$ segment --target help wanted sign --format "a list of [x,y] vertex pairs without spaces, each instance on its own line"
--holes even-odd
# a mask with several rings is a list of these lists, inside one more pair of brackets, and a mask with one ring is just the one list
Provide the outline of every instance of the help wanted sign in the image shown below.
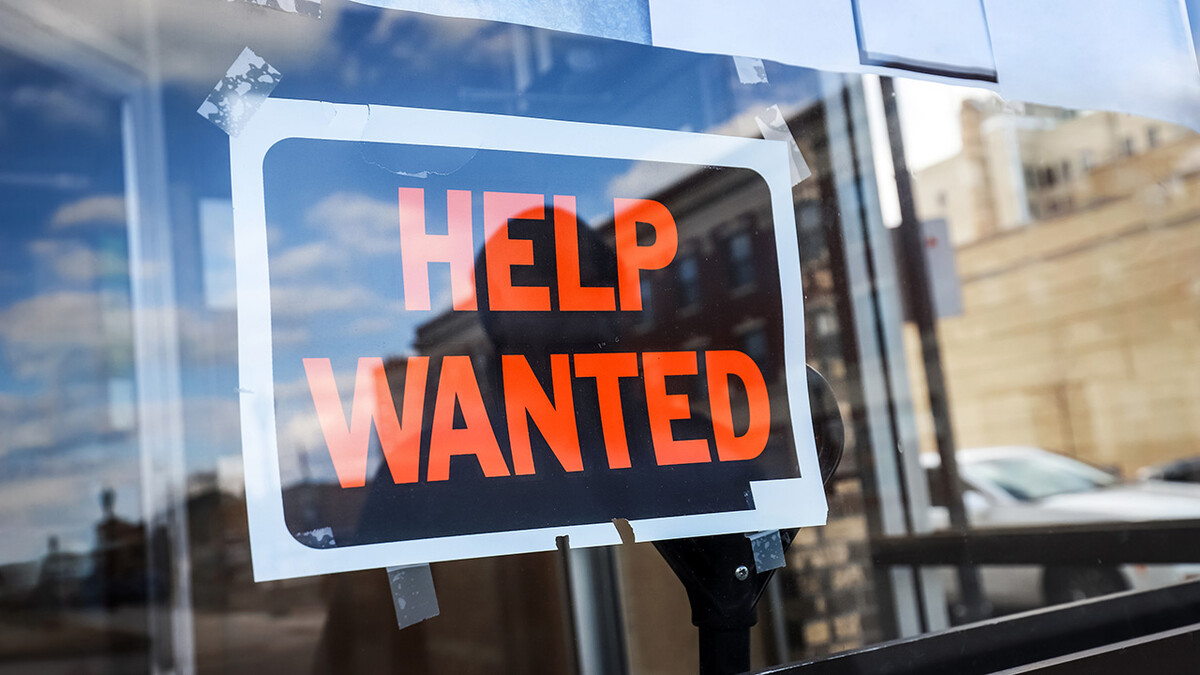
[[627,519],[639,541],[823,524],[826,508],[813,439],[804,365],[803,310],[787,145],[774,141],[469,113],[270,99],[230,144],[236,247],[242,436],[253,561],[256,580],[552,549],[561,535],[576,547],[621,543],[614,520]]

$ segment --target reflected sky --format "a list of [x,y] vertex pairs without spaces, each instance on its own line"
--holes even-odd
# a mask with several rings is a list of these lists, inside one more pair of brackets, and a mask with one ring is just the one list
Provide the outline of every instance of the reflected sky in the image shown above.
[[139,501],[128,274],[118,101],[74,80],[0,51],[0,202],[5,206],[0,236],[0,430],[0,548],[0,564],[33,558],[45,552],[50,536],[57,536],[65,549],[82,550],[92,545],[92,527],[100,516],[100,492],[107,487],[117,490],[116,508],[122,516],[137,519]]

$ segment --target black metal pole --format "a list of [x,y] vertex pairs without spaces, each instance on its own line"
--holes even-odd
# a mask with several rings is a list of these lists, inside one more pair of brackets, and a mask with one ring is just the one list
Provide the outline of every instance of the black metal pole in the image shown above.
[[703,625],[698,627],[699,633],[699,675],[726,675],[734,673],[744,673],[750,669],[750,629],[746,628],[722,629]]
[[[699,671],[701,675],[733,675],[750,669],[750,630],[757,621],[756,604],[776,570],[757,571],[751,541],[741,533],[654,542],[655,546],[683,584],[688,596],[693,624],[699,628]],[[807,371],[809,392],[813,410],[813,431],[823,483],[828,483],[840,462],[844,446],[844,428],[832,389],[820,374],[810,367]],[[786,551],[797,530],[782,530],[778,534],[782,548]]]
[[[922,358],[937,446],[941,461],[941,477],[947,498],[951,525],[954,530],[965,533],[969,527],[960,487],[955,444],[945,383],[930,282],[924,249],[924,238],[916,211],[910,175],[907,165],[893,80],[889,77],[880,77],[881,90],[901,215],[900,238],[905,263],[898,272],[907,291],[911,314],[920,336]],[[957,567],[966,621],[984,619],[990,612],[983,595],[977,568],[964,558]]]

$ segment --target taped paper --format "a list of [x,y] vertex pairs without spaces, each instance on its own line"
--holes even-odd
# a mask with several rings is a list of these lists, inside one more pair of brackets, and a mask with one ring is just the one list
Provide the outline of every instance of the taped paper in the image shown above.
[[356,0],[363,4],[455,17],[507,22],[702,53],[748,55],[805,68],[907,77],[992,89],[1005,98],[1085,110],[1105,110],[1150,116],[1200,129],[1200,70],[1196,51],[1198,0],[1108,0],[1098,12],[1094,0],[913,0],[901,4],[884,0],[760,0],[752,11],[726,0],[571,0],[557,3],[535,0]]
[[[827,511],[812,429],[807,387],[790,387],[775,417],[759,413],[757,423],[786,416],[790,423],[769,430],[759,471],[737,474],[757,459],[710,458],[685,482],[664,480],[665,462],[651,451],[630,458],[630,479],[653,489],[613,490],[610,498],[571,502],[580,484],[607,490],[604,481],[587,481],[616,462],[592,431],[602,427],[596,409],[580,406],[571,427],[592,452],[581,479],[569,483],[533,466],[519,482],[498,468],[514,438],[475,423],[481,434],[492,436],[496,451],[468,458],[493,475],[449,470],[448,463],[348,464],[329,443],[342,444],[335,427],[320,430],[330,454],[321,480],[349,489],[370,484],[368,497],[351,523],[334,509],[312,509],[293,487],[303,484],[293,443],[280,443],[281,409],[346,423],[341,397],[351,390],[396,403],[387,368],[404,381],[429,365],[441,372],[418,384],[437,413],[438,401],[473,389],[482,398],[471,414],[478,421],[484,390],[496,402],[508,391],[520,392],[528,354],[545,354],[544,344],[524,346],[524,322],[484,325],[479,340],[507,344],[510,368],[482,389],[470,372],[471,356],[427,349],[385,363],[386,347],[295,349],[273,340],[272,314],[273,284],[269,273],[268,213],[307,212],[341,189],[324,185],[347,165],[363,171],[353,181],[387,201],[385,223],[397,212],[416,214],[415,200],[452,207],[468,187],[494,196],[533,194],[564,171],[591,171],[612,177],[587,184],[578,197],[621,206],[604,186],[643,166],[687,164],[694,171],[748,174],[755,199],[770,206],[776,255],[759,261],[778,270],[779,289],[765,289],[784,340],[781,355],[789,383],[803,374],[803,301],[791,190],[793,170],[784,146],[773,140],[471,113],[270,98],[229,146],[234,207],[239,317],[239,382],[248,515],[255,579],[262,581],[344,571],[556,549],[560,536],[574,548],[616,544],[625,539],[612,518],[626,517],[638,541],[748,532],[823,524]],[[402,293],[403,303],[367,301],[353,306],[366,315],[393,317],[408,335],[453,310],[453,277],[439,283],[447,292],[434,313],[431,290]],[[424,179],[394,174],[396,151],[374,155],[387,170],[363,162],[362,143],[421,148],[452,166],[463,151],[475,153],[471,165],[449,179],[431,173]],[[402,264],[404,254],[429,250],[410,244],[424,226],[451,217],[431,210],[364,243],[381,251],[363,275]],[[694,357],[737,375],[756,363],[706,351]],[[513,153],[521,153],[525,183],[511,184],[514,193],[485,192],[514,167]],[[641,380],[649,364],[660,371],[675,352],[659,351],[650,359],[632,352]],[[677,206],[667,195],[644,204],[653,225]],[[301,168],[320,193],[270,179]],[[442,456],[454,447],[431,437],[416,448],[423,457]],[[309,391],[291,403],[281,394],[292,380],[303,377]],[[650,451],[648,430],[635,425],[640,448]],[[335,377],[346,367],[356,373],[348,388]],[[545,366],[561,374],[565,353]],[[496,317],[480,313],[459,315],[482,323]],[[638,400],[625,410],[650,415]],[[548,522],[542,504],[554,504],[554,520]],[[627,240],[611,254],[618,257],[633,244]],[[725,400],[731,393],[723,388],[711,400]],[[411,500],[399,511],[393,496]],[[316,531],[329,525],[333,538]],[[473,253],[462,268],[473,268]]]
[[440,612],[429,563],[419,565],[391,567],[386,569],[391,590],[398,626],[402,629],[430,618],[438,616]]
[[535,0],[353,0],[362,4],[453,17],[503,22],[645,44],[651,43],[649,7],[646,0],[560,0],[553,3]]
[[760,58],[733,56],[733,59],[739,79],[742,84],[753,84],[768,83],[764,62]]
[[[997,77],[986,14],[982,0],[908,0],[902,4],[887,0],[853,0],[860,58],[862,65],[888,67],[922,73],[972,80],[995,82]],[[942,26],[942,30],[930,30],[936,25]]]
[[298,14],[314,18],[321,18],[321,0],[227,0],[230,2],[243,2],[285,12]]
[[1200,128],[1200,73],[1190,24],[1195,3],[1172,0],[1108,0],[1098,12],[1095,0],[983,0],[981,10],[979,0],[918,0],[902,3],[862,0],[855,4],[845,0],[767,1],[750,13],[740,4],[717,0],[649,0],[653,46],[707,53],[750,54],[776,62],[831,71],[872,73],[988,88],[1006,98],[1085,110],[1106,110],[1143,115]]
[[757,124],[764,138],[768,140],[782,141],[788,144],[792,185],[794,186],[811,176],[811,172],[787,124],[785,117],[777,105],[773,105],[755,118]]
[[199,107],[197,113],[219,127],[232,137],[237,137],[250,119],[258,110],[281,80],[281,73],[246,46],[222,79]]
[[755,533],[749,533],[745,535],[751,544],[756,571],[760,573],[783,567],[786,562],[779,530],[768,530]]

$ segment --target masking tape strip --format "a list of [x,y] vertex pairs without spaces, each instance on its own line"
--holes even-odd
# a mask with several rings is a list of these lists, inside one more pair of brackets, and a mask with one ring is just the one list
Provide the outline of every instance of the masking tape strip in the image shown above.
[[230,2],[243,2],[289,13],[293,13],[312,18],[321,18],[321,0],[226,0]]
[[757,124],[764,138],[768,140],[784,141],[788,143],[792,184],[794,186],[811,176],[811,171],[806,163],[781,111],[776,104],[765,110],[755,118]]
[[759,58],[736,56],[732,56],[739,79],[742,84],[753,84],[768,83],[768,81],[763,60]]
[[776,530],[768,530],[755,533],[744,534],[750,541],[754,558],[755,568],[759,573],[783,567],[786,563],[780,532]]
[[398,626],[402,629],[430,618],[438,616],[440,612],[432,577],[430,564],[392,567],[386,568],[392,595]]
[[219,127],[232,137],[236,137],[269,96],[281,79],[281,73],[246,46],[196,112]]

